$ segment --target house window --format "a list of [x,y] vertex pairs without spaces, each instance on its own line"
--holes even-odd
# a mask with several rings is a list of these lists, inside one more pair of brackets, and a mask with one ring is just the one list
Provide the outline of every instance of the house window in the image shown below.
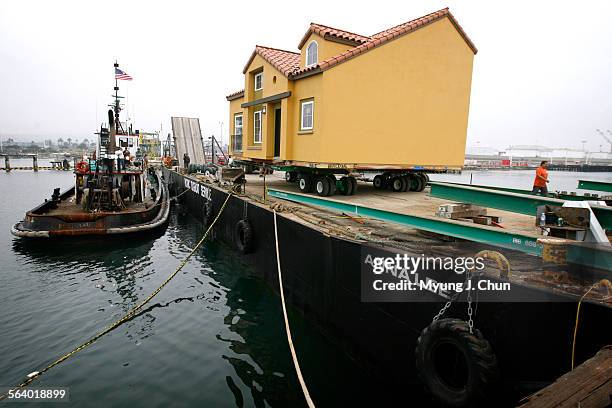
[[262,90],[263,86],[263,72],[260,72],[254,76],[254,90],[257,91]]
[[242,114],[236,114],[234,117],[234,133],[233,142],[234,142],[232,147],[234,151],[242,151],[242,144],[243,122],[243,118]]
[[254,143],[258,143],[258,144],[262,142],[262,111],[255,111],[254,114]]
[[318,45],[316,41],[312,41],[308,46],[306,52],[306,64],[307,68],[309,66],[316,65],[318,61]]
[[312,99],[308,101],[302,101],[301,104],[301,127],[300,125],[301,130],[313,130],[314,101]]

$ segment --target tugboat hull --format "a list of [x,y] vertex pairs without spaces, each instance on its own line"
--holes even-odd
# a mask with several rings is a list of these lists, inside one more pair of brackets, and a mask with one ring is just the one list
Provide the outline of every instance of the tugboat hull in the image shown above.
[[[52,208],[55,204],[50,200],[27,212],[25,218],[11,228],[11,233],[17,237],[30,238],[47,238],[73,236],[117,234],[123,234],[147,231],[163,225],[168,219],[170,204],[170,199],[167,186],[157,174],[159,189],[158,196],[154,204],[148,208],[113,212],[90,212],[80,211],[76,205],[66,211],[52,213]],[[74,196],[75,186],[60,194],[60,202],[68,200]]]

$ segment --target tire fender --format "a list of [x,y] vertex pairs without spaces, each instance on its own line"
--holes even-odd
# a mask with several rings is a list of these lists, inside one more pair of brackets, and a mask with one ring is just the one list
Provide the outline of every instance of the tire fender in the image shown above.
[[[418,339],[415,352],[417,372],[429,393],[437,400],[447,405],[455,407],[462,407],[475,405],[484,398],[489,387],[496,381],[498,373],[497,360],[489,342],[483,337],[480,331],[476,329],[471,334],[468,323],[459,319],[446,318],[434,322],[424,329]],[[453,361],[444,361],[451,357]]]
[[254,247],[254,234],[252,226],[248,219],[244,219],[237,222],[235,229],[235,242],[238,250],[243,254],[247,254],[252,252]]

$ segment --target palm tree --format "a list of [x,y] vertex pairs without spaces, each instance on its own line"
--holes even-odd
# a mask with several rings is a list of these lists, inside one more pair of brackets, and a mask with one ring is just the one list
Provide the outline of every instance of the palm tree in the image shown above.
[[72,138],[71,140],[71,138],[67,138],[68,147],[72,146],[71,145]]

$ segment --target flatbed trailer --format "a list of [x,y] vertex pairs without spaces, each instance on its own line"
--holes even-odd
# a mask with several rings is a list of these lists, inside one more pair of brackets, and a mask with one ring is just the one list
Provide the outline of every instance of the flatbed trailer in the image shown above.
[[396,192],[414,191],[419,192],[423,191],[429,181],[428,173],[445,173],[450,171],[455,172],[461,171],[461,167],[435,166],[422,166],[418,165],[410,166],[356,163],[326,163],[304,162],[287,162],[263,161],[240,158],[233,162],[242,166],[246,169],[255,167],[266,168],[285,172],[285,181],[297,184],[301,193],[315,193],[324,197],[336,194],[350,196],[357,192],[357,180],[371,182],[376,189],[383,190],[387,189]]

